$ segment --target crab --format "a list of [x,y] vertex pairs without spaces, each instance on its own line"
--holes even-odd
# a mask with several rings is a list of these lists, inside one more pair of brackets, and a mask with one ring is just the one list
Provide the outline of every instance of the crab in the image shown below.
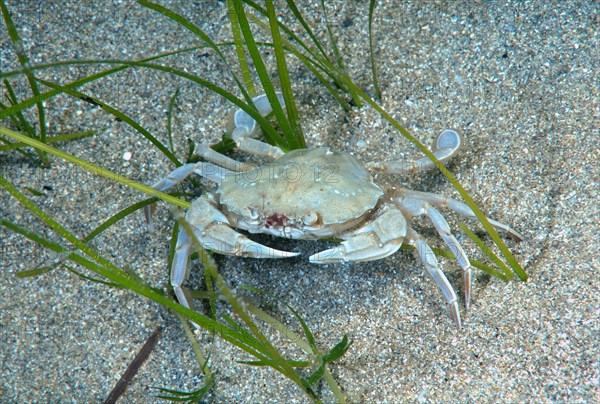
[[[327,238],[342,239],[340,244],[310,256],[309,261],[315,264],[326,264],[339,262],[380,260],[393,254],[404,244],[412,245],[428,273],[437,285],[447,304],[451,318],[459,329],[462,324],[457,295],[441,269],[434,253],[422,236],[410,225],[414,217],[425,215],[456,258],[462,270],[465,308],[468,314],[471,298],[472,268],[468,258],[439,209],[447,208],[470,219],[477,219],[472,210],[465,204],[438,194],[415,191],[399,187],[383,188],[375,182],[372,174],[399,174],[412,173],[434,167],[432,161],[426,157],[410,162],[403,161],[362,163],[348,153],[327,148],[299,149],[285,153],[279,148],[255,139],[258,130],[256,121],[245,111],[237,110],[233,115],[231,136],[240,150],[269,159],[266,164],[255,166],[234,160],[213,150],[205,143],[198,147],[199,155],[206,161],[182,165],[152,186],[163,192],[195,173],[218,185],[216,191],[202,195],[193,201],[184,218],[193,230],[193,234],[204,248],[220,254],[256,258],[291,258],[300,253],[277,250],[256,242],[234,229],[241,229],[248,233],[261,233],[291,239],[317,240]],[[178,235],[170,279],[176,297],[182,305],[192,309],[192,302],[184,283],[189,275],[188,262],[192,247],[191,238],[182,227]],[[446,129],[434,139],[432,151],[439,161],[445,162],[455,155],[463,145],[463,137],[455,130]],[[263,94],[251,99],[261,116],[269,114],[272,109],[267,96]],[[523,238],[507,225],[488,219],[495,228],[518,240]],[[146,207],[146,222],[151,226],[151,207]],[[283,96],[277,92],[280,103],[284,105]]]

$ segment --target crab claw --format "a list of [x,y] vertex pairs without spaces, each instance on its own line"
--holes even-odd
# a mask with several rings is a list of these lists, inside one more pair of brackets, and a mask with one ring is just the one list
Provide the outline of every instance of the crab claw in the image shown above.
[[401,240],[396,242],[392,242],[383,246],[372,238],[371,234],[363,233],[343,242],[337,247],[322,251],[309,257],[309,262],[317,264],[323,264],[347,261],[366,261],[382,259],[396,252],[402,244]]
[[214,250],[223,254],[228,254],[245,257],[258,258],[267,258],[271,259],[276,258],[290,258],[299,255],[300,253],[277,250],[253,241],[228,227],[220,226],[228,234],[228,238],[235,238],[236,240],[232,251],[231,249],[224,251]]
[[253,241],[229,227],[229,222],[227,218],[214,204],[215,203],[210,196],[205,195],[195,200],[186,215],[186,220],[194,227],[194,234],[205,249],[211,250],[221,254],[257,258],[287,258],[296,256],[298,253],[277,250],[263,245]]
[[358,234],[354,233],[354,235],[334,248],[320,252],[309,257],[310,263],[323,264],[344,261],[365,261],[378,260],[386,257],[394,253],[400,248],[407,231],[407,223],[402,213],[394,207],[386,205],[382,209],[379,216],[375,218],[372,222],[360,229]]

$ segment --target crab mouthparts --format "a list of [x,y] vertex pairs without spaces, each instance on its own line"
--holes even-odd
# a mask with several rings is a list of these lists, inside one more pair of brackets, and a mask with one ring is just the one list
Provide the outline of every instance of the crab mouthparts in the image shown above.
[[269,216],[268,216],[265,221],[265,226],[267,229],[272,227],[275,226],[284,226],[289,223],[289,220],[287,216],[283,214],[273,214]]

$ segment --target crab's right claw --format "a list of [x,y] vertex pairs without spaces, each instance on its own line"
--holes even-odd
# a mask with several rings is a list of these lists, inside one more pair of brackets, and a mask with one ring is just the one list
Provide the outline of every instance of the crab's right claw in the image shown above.
[[[186,222],[192,227],[193,237],[198,240],[204,249],[208,249],[220,254],[257,258],[285,258],[297,256],[299,253],[276,250],[253,241],[229,227],[229,222],[225,215],[217,209],[211,196],[205,195],[193,201],[185,217]],[[171,284],[179,302],[187,308],[193,308],[192,302],[189,292],[183,285],[189,275],[188,266],[188,260],[193,246],[192,239],[184,228],[180,228],[171,270]]]
[[254,258],[287,258],[299,255],[299,253],[285,251],[274,249],[256,242],[230,228],[227,224],[215,221],[208,225],[205,230],[194,232],[204,248],[214,251],[220,254]]
[[229,222],[226,216],[220,211],[219,211],[211,197],[205,195],[195,200],[186,215],[186,219],[194,229],[194,234],[202,245],[203,248],[211,250],[224,255],[230,255],[257,258],[287,258],[299,255],[298,253],[283,251],[274,249],[253,241],[229,227]]

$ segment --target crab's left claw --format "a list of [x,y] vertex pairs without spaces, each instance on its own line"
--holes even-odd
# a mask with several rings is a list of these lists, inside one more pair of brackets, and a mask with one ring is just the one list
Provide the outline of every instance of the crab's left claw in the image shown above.
[[320,252],[309,257],[310,263],[323,264],[344,261],[365,261],[378,260],[386,257],[394,253],[400,248],[407,231],[407,224],[405,218],[399,210],[391,206],[385,206],[379,216],[369,224],[353,233],[350,238],[343,242],[337,247]]

